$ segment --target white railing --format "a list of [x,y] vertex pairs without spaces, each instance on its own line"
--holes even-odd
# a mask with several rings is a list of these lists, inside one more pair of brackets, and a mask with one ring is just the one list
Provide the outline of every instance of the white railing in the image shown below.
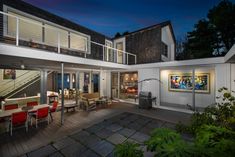
[[[137,64],[137,59],[136,55],[131,53],[113,48],[90,40],[90,36],[75,31],[52,23],[47,21],[30,19],[19,15],[15,15],[3,12],[0,12],[3,16],[3,31],[4,37],[9,37],[14,39],[16,46],[22,46],[21,41],[25,42],[31,47],[38,47],[34,44],[40,44],[44,46],[48,46],[54,48],[57,53],[62,53],[62,50],[77,51],[84,54],[83,56],[79,56],[81,57],[93,59],[97,59],[97,58],[91,58],[87,56],[91,55],[91,56],[95,53],[103,53],[98,55],[100,60],[117,63],[124,64]],[[100,51],[91,52],[93,44],[103,49]]]

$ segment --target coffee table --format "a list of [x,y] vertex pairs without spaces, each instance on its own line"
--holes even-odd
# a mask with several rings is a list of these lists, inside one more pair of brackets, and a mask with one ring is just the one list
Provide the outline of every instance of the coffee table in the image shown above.
[[65,104],[64,107],[68,113],[69,109],[73,109],[73,111],[77,111],[75,110],[76,109],[74,108],[79,106],[77,104]]

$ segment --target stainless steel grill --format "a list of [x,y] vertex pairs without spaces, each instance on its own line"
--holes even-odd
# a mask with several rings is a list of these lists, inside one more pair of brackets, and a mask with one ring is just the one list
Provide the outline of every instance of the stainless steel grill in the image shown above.
[[141,91],[139,94],[139,108],[148,109],[152,108],[152,103],[154,100],[156,104],[156,97],[152,97],[152,96],[151,92],[147,92]]

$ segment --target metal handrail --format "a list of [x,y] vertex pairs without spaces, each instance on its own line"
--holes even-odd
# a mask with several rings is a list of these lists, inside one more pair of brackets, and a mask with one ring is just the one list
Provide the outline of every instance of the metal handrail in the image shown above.
[[[57,44],[54,45],[57,45],[58,53],[60,53],[61,49],[61,48],[68,49],[72,49],[68,47],[66,47],[66,48],[61,45],[60,37],[61,35],[60,31],[57,30],[53,28],[54,27],[58,27],[56,28],[60,29],[60,27],[56,26],[55,26],[56,24],[53,25],[51,22],[50,23],[45,20],[38,20],[37,18],[37,21],[43,23],[43,24],[40,24],[36,22],[29,20],[25,18],[20,17],[4,12],[0,11],[0,15],[1,14],[15,18],[16,18],[16,37],[15,35],[16,41],[16,46],[19,46],[19,39],[20,41],[19,32],[19,20],[20,20],[36,25],[41,26],[39,27],[50,29],[56,32],[57,34]],[[87,41],[87,46],[94,44],[102,47],[103,49],[103,61],[105,61],[105,59],[104,55],[106,52],[105,53],[105,48],[114,50],[117,52],[121,52],[124,56],[126,53],[128,59],[128,56],[128,55],[133,56],[134,56],[135,61],[135,65],[137,61],[137,57],[136,54],[135,54],[121,50],[98,43],[90,40],[90,38],[88,38]],[[62,29],[68,32],[72,32],[78,35],[86,35],[84,34],[67,28],[61,27],[61,29]],[[84,53],[84,56],[86,59],[86,55],[89,55],[88,50],[89,52],[89,48],[87,48],[87,50],[83,52],[84,51],[80,51]],[[52,25],[53,27],[49,27],[51,26],[47,26],[44,24]],[[118,63],[118,59],[116,59],[117,64]],[[46,45],[48,45],[43,42],[42,43]],[[126,61],[128,65],[128,60],[127,60]],[[125,64],[125,61],[122,63]],[[39,42],[40,44],[40,41],[36,41]],[[54,46],[53,44],[52,46]]]

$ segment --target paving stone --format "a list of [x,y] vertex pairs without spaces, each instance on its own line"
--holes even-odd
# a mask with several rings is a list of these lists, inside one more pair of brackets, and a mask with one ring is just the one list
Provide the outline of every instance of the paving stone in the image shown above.
[[100,140],[101,142],[101,140],[98,136],[94,135],[91,135],[85,138],[82,139],[84,140],[81,140],[80,139],[81,143],[90,148],[97,144]]
[[100,155],[96,154],[96,153],[89,149],[87,150],[83,153],[82,153],[81,157],[100,157]]
[[163,121],[155,120],[152,121],[146,125],[146,127],[151,128],[153,129],[162,127],[164,123]]
[[189,142],[193,142],[194,140],[194,139],[193,135],[185,133],[182,133],[181,135],[184,140]]
[[136,131],[132,129],[124,128],[122,130],[118,131],[118,133],[128,138],[129,137],[135,133]]
[[70,145],[62,149],[61,152],[64,156],[69,157],[76,157],[81,156],[84,151],[85,153],[86,148],[82,145],[80,143],[76,143],[71,145]]
[[119,144],[123,143],[127,138],[120,134],[116,133],[111,136],[107,138],[107,142],[108,141],[116,145]]
[[127,128],[135,130],[140,130],[143,126],[135,122],[131,122],[133,123],[129,123],[127,127]]
[[149,136],[146,134],[139,132],[137,132],[132,136],[130,138],[135,140],[136,141],[140,143],[144,143],[145,141],[149,139],[150,136]]
[[70,136],[71,138],[77,140],[78,141],[82,141],[80,140],[84,141],[82,140],[90,136],[90,133],[86,131],[82,130],[84,131],[81,131]]
[[69,137],[65,137],[67,138],[64,138],[54,143],[53,146],[58,150],[59,150],[66,147],[67,146],[75,143],[75,141]]
[[118,121],[117,123],[122,126],[124,127],[128,126],[129,122],[130,123],[132,122],[129,120],[120,120],[122,121]]
[[155,152],[147,151],[147,147],[145,146],[140,146],[140,148],[144,153],[144,157],[154,157]]
[[147,127],[143,127],[140,131],[139,129],[139,132],[149,135],[151,135],[151,134],[154,129],[152,128]]
[[176,125],[175,124],[166,122],[167,123],[164,123],[163,127],[169,128],[170,129],[174,129],[175,131],[175,127]]
[[112,144],[108,142],[103,140],[104,141],[100,141],[97,145],[92,148],[92,150],[93,150],[100,155],[104,157],[111,153],[114,149],[115,148],[113,144],[112,146]]
[[19,157],[27,157],[27,155],[25,154],[21,156]]
[[47,145],[47,146],[42,147],[38,149],[27,154],[28,157],[43,157],[48,156],[54,153],[55,151],[56,153],[56,149],[51,145]]
[[134,114],[130,116],[127,118],[131,121],[135,121],[140,118],[139,117],[137,114],[136,114]]
[[106,127],[108,129],[111,131],[116,132],[122,129],[123,127],[115,123],[111,125]]
[[112,152],[109,154],[108,155],[107,157],[114,157],[114,152]]
[[150,122],[151,121],[144,118],[141,118],[135,121],[135,122],[143,126]]
[[105,128],[103,129],[102,129],[95,134],[101,138],[101,139],[105,139],[110,136],[114,134],[115,133],[111,131]]
[[93,133],[97,132],[103,128],[105,128],[103,126],[99,125],[94,125],[90,127],[86,129],[84,129],[88,132]]
[[64,157],[60,152],[56,152],[51,155],[48,157]]
[[104,128],[105,127],[109,126],[111,124],[106,120],[104,121],[103,121],[97,124],[99,126]]
[[129,138],[124,142],[137,143],[135,144],[139,144],[141,143],[133,139]]

